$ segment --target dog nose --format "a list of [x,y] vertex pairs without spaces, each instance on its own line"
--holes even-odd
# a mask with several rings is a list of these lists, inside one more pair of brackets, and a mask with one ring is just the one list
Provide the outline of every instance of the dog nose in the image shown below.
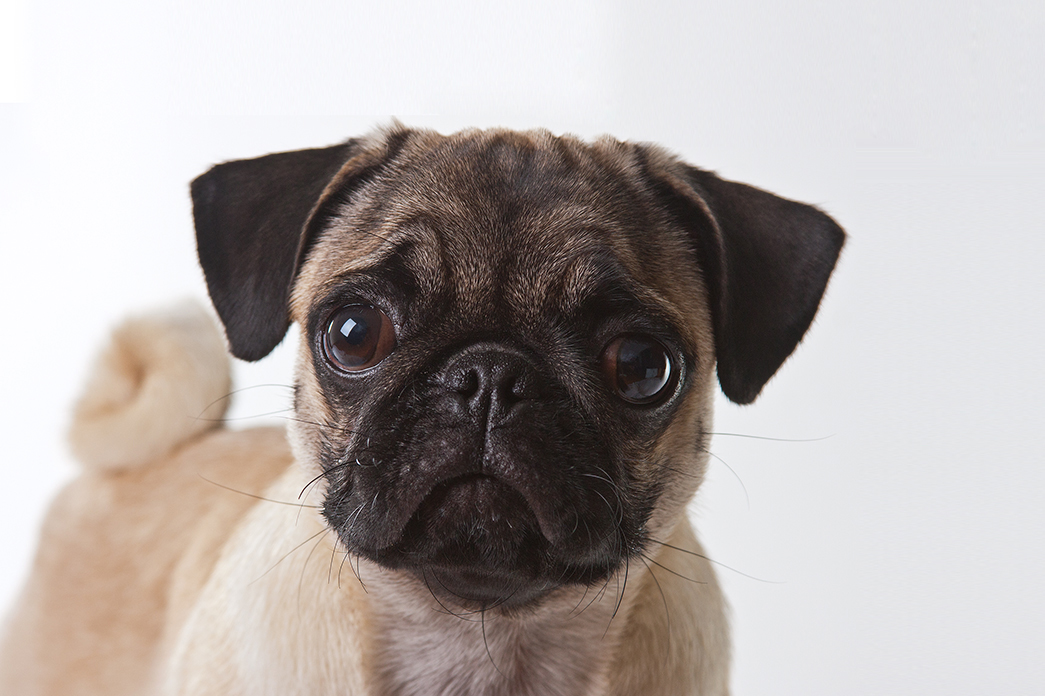
[[446,389],[459,395],[472,416],[489,415],[489,425],[505,419],[520,403],[538,398],[539,394],[536,366],[528,357],[512,349],[500,347],[473,347],[454,357],[445,368],[443,383]]

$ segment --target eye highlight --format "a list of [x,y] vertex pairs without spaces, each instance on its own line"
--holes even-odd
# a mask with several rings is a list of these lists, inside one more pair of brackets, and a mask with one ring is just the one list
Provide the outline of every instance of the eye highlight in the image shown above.
[[601,365],[604,376],[620,398],[632,404],[649,404],[660,398],[672,380],[674,369],[671,358],[666,348],[657,340],[649,336],[638,334],[625,334],[614,338],[602,352]]
[[323,336],[323,346],[326,357],[334,366],[342,370],[352,372],[364,370],[376,365],[386,358],[394,349],[396,345],[395,331],[391,321],[385,313],[375,308],[363,305],[348,305],[334,311],[327,323]]

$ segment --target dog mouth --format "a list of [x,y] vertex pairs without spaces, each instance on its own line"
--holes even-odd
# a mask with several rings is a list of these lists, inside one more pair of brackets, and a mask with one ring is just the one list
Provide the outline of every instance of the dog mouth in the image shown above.
[[438,483],[423,499],[408,521],[396,546],[404,554],[422,553],[430,566],[502,567],[506,564],[517,566],[526,549],[546,544],[537,516],[522,493],[501,479],[483,473],[469,473]]
[[537,522],[536,518],[522,494],[504,482],[490,475],[479,473],[473,473],[457,476],[437,484],[422,501],[407,525],[438,525],[471,516],[479,523],[492,530],[502,526],[512,529],[511,513],[523,513]]
[[444,602],[471,607],[530,605],[562,585],[598,583],[620,568],[629,552],[627,508],[616,485],[605,472],[606,460],[594,446],[591,451],[563,446],[543,447],[517,431],[495,431],[485,443],[468,431],[458,435],[444,429],[439,436],[408,441],[409,449],[399,444],[381,466],[340,469],[339,485],[328,493],[324,514],[347,548],[390,570],[402,570],[421,580]]
[[541,532],[536,513],[519,490],[495,476],[478,472],[456,476],[436,484],[415,509],[396,542],[385,548],[368,554],[383,565],[407,570],[420,578],[434,594],[453,604],[484,607],[523,605],[542,595],[552,586],[546,579],[546,558],[550,544]]

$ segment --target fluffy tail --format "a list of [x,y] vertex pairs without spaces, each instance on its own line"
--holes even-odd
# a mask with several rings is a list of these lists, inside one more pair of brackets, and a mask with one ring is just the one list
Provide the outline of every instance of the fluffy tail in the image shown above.
[[206,311],[194,302],[185,302],[167,310],[128,320],[114,331],[110,343],[97,360],[84,392],[75,409],[69,437],[74,454],[88,467],[115,470],[134,467],[168,453],[181,443],[217,425],[227,407],[230,384],[230,368],[223,335]]

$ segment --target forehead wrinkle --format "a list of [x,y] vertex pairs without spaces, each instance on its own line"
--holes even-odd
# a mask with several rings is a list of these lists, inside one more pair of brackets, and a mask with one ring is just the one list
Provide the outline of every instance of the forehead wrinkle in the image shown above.
[[361,234],[350,236],[354,227],[346,225],[344,220],[339,220],[319,233],[316,243],[304,261],[292,288],[290,305],[293,320],[302,323],[307,314],[312,300],[333,292],[343,281],[344,276],[372,267],[388,254],[393,245],[392,241],[382,236],[371,234]]
[[657,312],[666,320],[683,336],[687,336],[687,322],[684,316],[677,306],[658,290],[651,287],[639,285],[629,288],[644,306],[656,308]]
[[[547,304],[561,299],[567,305],[579,304],[595,286],[596,268],[605,266],[605,258],[617,265],[614,229],[618,226],[612,218],[612,213],[599,206],[593,197],[584,196],[561,201],[527,212],[519,227],[523,232],[513,271],[520,280],[519,291],[512,295],[518,308],[530,313],[553,309]],[[590,274],[592,281],[585,280]]]
[[606,264],[596,262],[596,258],[586,257],[576,260],[568,266],[562,280],[563,304],[563,310],[565,314],[569,315],[575,312],[590,297],[599,289],[603,282],[601,276]]
[[511,275],[514,282],[509,282],[505,293],[506,299],[516,312],[524,316],[535,317],[554,308],[549,305],[557,303],[559,292],[572,265],[596,252],[597,246],[589,234],[575,230],[570,234],[543,234],[539,233],[526,235],[511,263]]
[[377,235],[350,228],[342,228],[325,232],[324,234],[341,234],[342,238],[333,244],[317,244],[315,256],[309,258],[305,271],[310,276],[315,274],[312,269],[320,270],[325,276],[311,289],[314,296],[321,296],[333,291],[339,286],[343,284],[346,277],[371,271],[378,267],[395,253],[399,246],[399,240],[396,235]]
[[641,283],[611,254],[603,253],[576,258],[566,268],[562,278],[562,311],[565,316],[571,316],[581,309],[587,301],[607,291],[608,282],[613,284],[615,290],[620,290],[634,298],[642,306],[657,314],[681,332],[686,325],[684,317],[677,307],[656,289]]
[[[410,183],[409,196],[399,196],[388,190],[383,192],[386,224],[397,229],[411,229],[418,242],[418,259],[424,259],[416,268],[421,286],[433,292],[439,289],[452,289],[458,298],[476,304],[489,297],[493,289],[498,259],[490,239],[500,236],[501,215],[496,198],[476,187],[475,170],[466,159],[458,156],[439,157],[440,151],[437,147],[433,152],[424,153],[405,167]],[[432,271],[438,268],[440,275],[436,278]]]
[[[369,277],[377,280],[397,257],[422,296],[437,296],[444,286],[445,265],[439,252],[439,247],[424,243],[430,236],[413,233],[411,229],[388,226],[375,233],[355,225],[343,225],[327,229],[324,234],[341,235],[335,242],[316,245],[321,250],[315,259],[310,259],[309,268],[305,269],[309,276],[315,276],[317,270],[323,273],[320,282],[312,286],[309,294],[316,299],[328,296],[349,284]],[[359,254],[359,247],[366,245],[366,250]],[[302,296],[294,301],[306,302]]]
[[445,245],[439,232],[434,230],[429,234],[421,234],[414,237],[407,251],[403,254],[404,266],[413,277],[422,298],[435,297],[443,293],[450,276],[446,255]]

